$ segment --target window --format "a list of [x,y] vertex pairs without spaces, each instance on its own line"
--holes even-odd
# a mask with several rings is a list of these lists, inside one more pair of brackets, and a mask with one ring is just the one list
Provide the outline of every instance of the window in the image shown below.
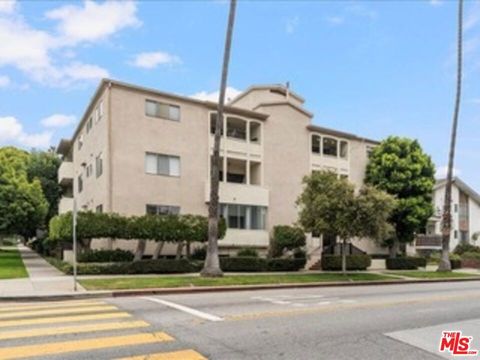
[[366,146],[367,157],[370,158],[370,157],[374,150],[374,147],[369,145]]
[[97,208],[95,209],[96,213],[103,213],[103,206],[102,204],[95,207]]
[[226,220],[228,228],[235,229],[260,230],[264,230],[266,227],[266,214],[267,208],[262,206],[243,205],[229,204],[221,204],[221,214]]
[[180,208],[179,206],[159,205],[155,205],[147,204],[146,207],[146,213],[152,215],[176,215],[180,213]]
[[95,160],[96,170],[96,176],[97,178],[101,176],[103,173],[103,160],[100,153],[100,155],[97,156]]
[[257,122],[252,121],[249,123],[250,129],[250,142],[253,143],[260,143],[261,131],[261,124]]
[[89,175],[92,175],[93,171],[93,167],[92,164],[89,164],[86,168],[86,176],[87,178],[91,176]]
[[321,137],[318,135],[312,135],[312,152],[320,154],[321,152]]
[[240,140],[246,140],[246,137],[247,125],[246,121],[239,118],[232,117],[228,117],[227,120],[227,137],[228,137]]
[[163,175],[172,176],[180,176],[180,158],[177,156],[166,155],[160,154],[150,153],[146,153],[145,160],[145,172],[149,174]]
[[90,117],[87,122],[86,127],[87,134],[89,133],[92,128],[93,124],[93,119],[94,118]]
[[78,178],[78,191],[80,194],[83,190],[83,180],[82,175],[79,175]]
[[100,120],[103,116],[104,114],[104,110],[103,101],[102,99],[99,103],[98,108],[99,114],[99,118]]
[[83,135],[80,135],[78,139],[78,150],[80,150],[82,148],[83,144]]
[[337,140],[336,140],[332,138],[324,137],[323,140],[323,154],[326,155],[333,156],[337,156]]
[[454,212],[457,213],[458,211],[458,204],[454,204]]
[[163,103],[158,102],[150,100],[146,100],[145,109],[146,116],[150,116],[162,118],[175,121],[180,121],[180,108],[179,106]]
[[348,157],[348,142],[343,140],[341,141],[340,142],[340,157],[344,159],[347,159]]
[[[217,114],[215,113],[211,113],[210,116],[210,132],[211,134],[215,134],[216,124],[217,118]],[[221,134],[223,137],[223,124],[221,124]]]
[[456,230],[454,230],[454,239],[457,239],[458,237],[458,231]]

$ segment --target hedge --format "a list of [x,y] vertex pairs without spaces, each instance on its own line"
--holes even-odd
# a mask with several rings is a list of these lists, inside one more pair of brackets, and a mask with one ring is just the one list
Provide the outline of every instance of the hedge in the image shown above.
[[[102,238],[127,239],[140,239],[171,242],[187,241],[190,242],[206,242],[208,239],[208,217],[197,215],[154,215],[132,216],[128,217],[119,215],[114,213],[96,213],[88,211],[86,212],[79,212],[77,216],[77,236],[79,240],[85,239]],[[49,227],[49,239],[54,242],[72,242],[72,212],[68,213],[56,216],[50,220]],[[224,218],[219,221],[219,239],[224,238],[226,231],[226,224]]]
[[[371,264],[371,258],[369,255],[365,255],[347,255],[346,260],[347,270],[366,270]],[[342,255],[323,255],[321,259],[321,264],[322,270],[331,271],[338,271],[342,270]]]
[[[77,266],[77,273],[80,275],[111,275],[134,274],[161,274],[184,273],[191,273],[200,271],[202,265],[185,259],[173,260],[157,259],[159,260],[145,260],[134,262],[102,263],[79,263]],[[73,272],[73,267],[71,264],[52,258],[46,259],[53,265],[63,272],[71,275]]]
[[418,257],[398,257],[396,258],[390,258],[386,259],[386,268],[390,270],[415,270],[419,267],[426,267],[427,262],[426,258]]
[[78,259],[77,257],[78,262],[83,263],[94,263],[117,262],[124,262],[133,261],[134,257],[133,253],[129,251],[118,249],[113,250],[90,250],[83,253],[78,254]]
[[458,244],[455,248],[453,252],[453,253],[458,255],[462,255],[467,252],[472,253],[480,253],[480,247],[473,245],[465,243],[466,244]]
[[258,252],[256,249],[252,248],[243,248],[237,251],[237,257],[253,257],[258,258],[259,256]]
[[225,257],[220,259],[220,265],[222,270],[226,272],[262,272],[269,271],[273,272],[278,271],[297,271],[304,268],[306,262],[306,258],[300,259],[285,259],[275,258],[271,259],[248,257]]

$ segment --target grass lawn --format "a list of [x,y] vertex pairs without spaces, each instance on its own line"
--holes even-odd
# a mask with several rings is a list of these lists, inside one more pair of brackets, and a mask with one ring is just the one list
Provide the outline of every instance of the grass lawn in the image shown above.
[[237,275],[226,276],[219,278],[204,278],[197,276],[170,276],[148,277],[109,278],[101,279],[88,279],[79,281],[87,290],[139,289],[144,288],[167,288],[197,286],[195,287],[208,286],[245,285],[276,284],[301,283],[324,282],[347,281],[362,281],[389,280],[394,279],[387,275],[383,275],[364,273],[351,273],[346,276],[336,273],[324,273],[320,274],[294,274],[264,275],[260,274],[256,275]]
[[6,279],[21,278],[28,277],[28,274],[25,268],[19,252],[17,249],[0,249],[0,279]]
[[407,277],[422,279],[436,279],[453,278],[472,277],[476,277],[480,276],[480,273],[477,275],[469,273],[453,272],[447,272],[425,271],[401,271],[396,272],[389,272],[385,274],[397,275]]

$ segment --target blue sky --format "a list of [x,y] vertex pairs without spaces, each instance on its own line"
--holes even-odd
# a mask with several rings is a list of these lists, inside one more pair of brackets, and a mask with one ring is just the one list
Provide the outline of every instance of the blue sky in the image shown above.
[[[229,80],[230,92],[234,93],[256,83],[283,83],[290,80],[292,88],[306,99],[306,107],[315,114],[314,123],[377,139],[393,134],[417,138],[434,160],[441,174],[446,163],[454,96],[455,68],[456,2],[444,0],[403,1],[248,1],[239,1]],[[105,76],[181,94],[208,97],[218,89],[228,5],[227,1],[125,1],[121,2],[65,1],[21,1],[0,0],[0,145],[11,144],[28,148],[56,145],[61,137],[69,137],[101,77]],[[473,187],[480,191],[480,14],[480,1],[465,1],[465,73],[456,167],[459,175]]]

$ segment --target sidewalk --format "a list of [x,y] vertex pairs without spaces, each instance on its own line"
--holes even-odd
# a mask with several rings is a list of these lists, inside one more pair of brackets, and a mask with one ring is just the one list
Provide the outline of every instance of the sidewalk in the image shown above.
[[[73,294],[73,278],[64,274],[52,266],[36,253],[24,245],[19,245],[18,248],[29,276],[29,278],[22,279],[0,280],[0,296],[35,296],[65,294]],[[78,293],[86,291],[78,284]]]

